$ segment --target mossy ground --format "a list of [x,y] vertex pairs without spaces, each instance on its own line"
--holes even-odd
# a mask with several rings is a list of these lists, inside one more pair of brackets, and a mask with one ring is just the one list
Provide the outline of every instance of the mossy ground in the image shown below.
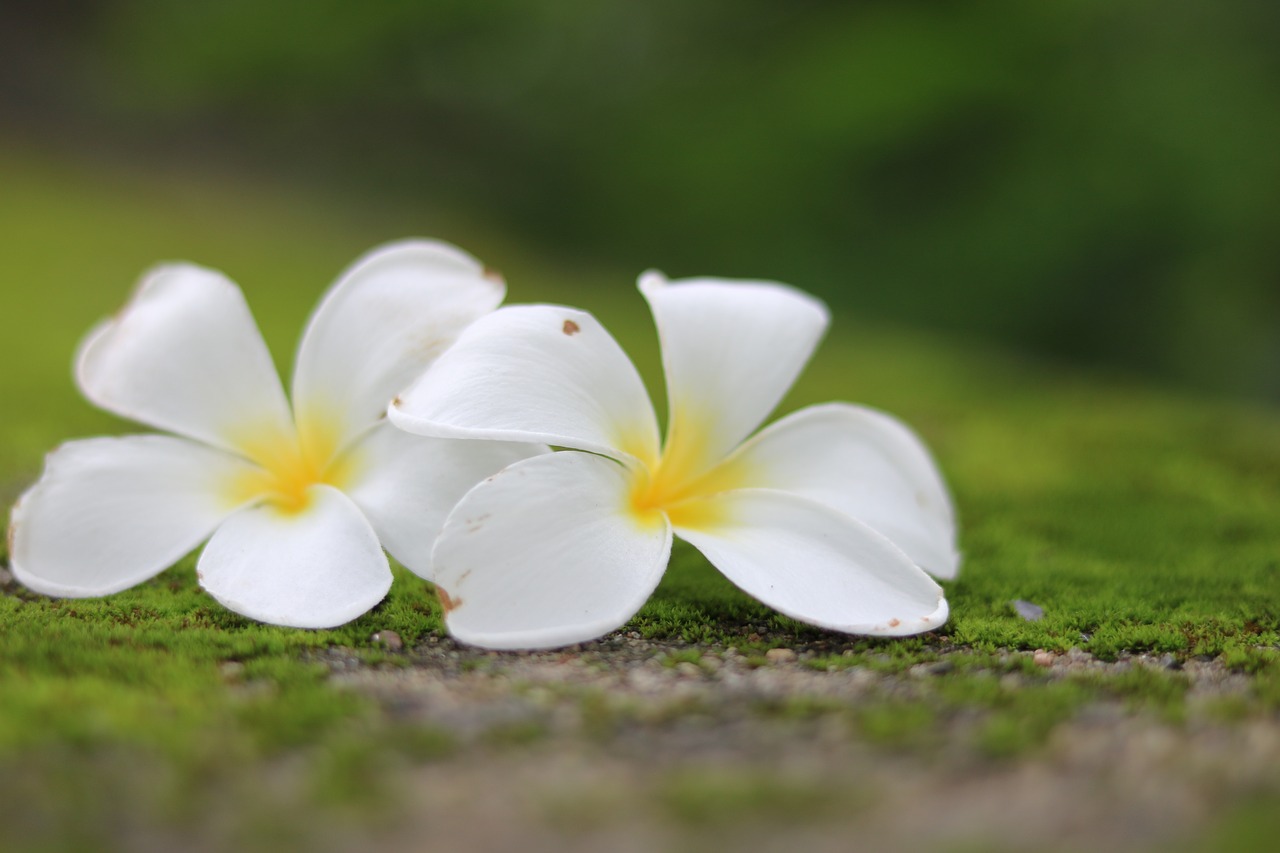
[[[980,776],[989,762],[1027,761],[1090,707],[1121,705],[1129,716],[1180,732],[1280,724],[1280,413],[1150,388],[1130,378],[1080,373],[981,346],[859,323],[855,284],[847,306],[837,305],[833,331],[782,409],[845,398],[889,410],[915,426],[932,446],[954,489],[966,562],[961,578],[948,585],[952,621],[932,636],[893,641],[842,638],[785,620],[739,593],[691,549],[679,548],[659,592],[626,629],[676,676],[715,668],[731,646],[747,669],[776,667],[765,655],[774,646],[803,651],[794,668],[837,683],[855,672],[882,678],[854,702],[807,693],[759,698],[751,707],[752,725],[798,725],[797,751],[815,726],[840,718],[846,736],[891,755],[934,756],[961,744],[966,769]],[[375,692],[334,688],[331,651],[339,648],[346,664],[374,672],[435,666],[414,648],[441,647],[440,611],[428,585],[403,572],[381,607],[336,631],[307,632],[260,626],[229,613],[198,591],[190,558],[146,585],[99,601],[54,601],[6,584],[0,592],[0,848],[135,848],[198,828],[207,849],[303,843],[336,848],[398,824],[422,804],[396,781],[437,765],[444,774],[534,756],[565,736],[534,720],[498,721],[476,739],[391,707]],[[660,392],[656,344],[647,313],[625,274],[577,270],[432,211],[388,211],[187,176],[160,178],[60,162],[0,151],[0,318],[0,498],[10,502],[38,473],[43,452],[71,437],[132,429],[79,401],[67,370],[77,337],[123,301],[136,275],[157,259],[184,258],[221,268],[242,284],[277,358],[284,366],[307,312],[340,267],[376,242],[415,232],[455,239],[506,272],[512,301],[565,301],[597,312]],[[638,798],[694,840],[744,816],[771,824],[817,823],[871,796],[847,779],[826,787],[812,777],[733,769],[676,768],[638,787]],[[660,719],[613,704],[598,691],[574,688],[556,699],[576,707],[577,735],[605,751],[636,726],[661,740],[689,720],[724,720],[700,703],[665,705]],[[1235,847],[1275,833],[1278,776],[1246,786],[1239,808],[1206,816],[1206,850],[1228,838]],[[1025,652],[1084,650],[1099,662],[1146,655],[1162,664],[1050,677]],[[551,798],[542,824],[591,837],[609,803]],[[1194,703],[1181,665],[1210,661],[1239,677],[1239,689]],[[501,672],[512,656],[461,655],[438,674]],[[1026,622],[1009,605],[1018,598],[1044,607],[1043,620]],[[393,653],[371,638],[396,631],[410,653]],[[602,646],[595,665],[607,671],[612,647]]]

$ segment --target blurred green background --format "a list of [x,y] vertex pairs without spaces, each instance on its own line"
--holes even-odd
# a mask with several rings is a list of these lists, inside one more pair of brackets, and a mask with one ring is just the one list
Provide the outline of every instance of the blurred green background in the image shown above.
[[[0,4],[0,149],[73,160],[93,172],[105,164],[219,184],[228,177],[351,201],[353,211],[389,205],[418,215],[389,219],[462,241],[477,223],[581,269],[608,270],[600,288],[631,288],[630,275],[655,265],[670,273],[778,278],[818,293],[848,316],[939,331],[1213,393],[1273,401],[1280,399],[1280,9],[1275,0],[1117,0],[930,2],[926,0],[626,2],[243,0],[185,3],[162,0],[6,0]],[[128,281],[114,280],[109,301],[119,303]],[[16,186],[12,158],[0,194]],[[506,269],[485,244],[468,246]],[[333,255],[346,259],[362,248],[342,245]],[[227,266],[214,250],[197,261]],[[156,246],[162,256],[188,246]]]

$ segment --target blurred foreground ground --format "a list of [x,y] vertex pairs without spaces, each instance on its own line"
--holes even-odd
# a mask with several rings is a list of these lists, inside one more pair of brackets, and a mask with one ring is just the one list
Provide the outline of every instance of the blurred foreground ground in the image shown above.
[[[413,669],[378,674],[331,656],[337,685],[373,692],[392,713],[444,726],[465,740],[528,740],[528,747],[490,750],[485,758],[405,774],[406,795],[426,798],[398,838],[439,838],[443,846],[489,849],[674,850],[746,846],[760,850],[912,850],[1213,850],[1220,821],[1261,849],[1276,819],[1236,810],[1278,783],[1280,728],[1264,719],[1226,720],[1215,709],[1250,702],[1251,680],[1215,662],[1193,661],[1166,674],[1172,662],[1146,655],[1105,663],[1077,650],[1026,666],[1030,654],[997,654],[981,667],[962,649],[893,673],[858,665],[842,671],[808,664],[833,650],[826,641],[763,659],[722,648],[675,648],[629,636],[570,653],[532,658],[486,657],[429,644]],[[1076,683],[1093,685],[1099,696],[1044,719],[1035,695]],[[1185,692],[1182,707],[1162,707],[1137,691],[1109,693],[1104,685],[1145,678]],[[973,695],[958,701],[952,688],[970,676]]]

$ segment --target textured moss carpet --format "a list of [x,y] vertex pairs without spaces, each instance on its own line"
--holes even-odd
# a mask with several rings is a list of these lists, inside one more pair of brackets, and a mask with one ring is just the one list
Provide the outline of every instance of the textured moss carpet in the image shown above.
[[[861,668],[892,674],[938,663],[939,691],[927,704],[887,693],[858,708],[864,736],[880,731],[883,749],[909,748],[910,734],[972,710],[992,721],[981,743],[990,760],[1034,750],[1083,706],[1108,697],[1125,697],[1175,725],[1189,718],[1180,664],[1211,661],[1246,684],[1212,719],[1277,723],[1280,695],[1280,413],[1153,388],[1131,378],[1089,374],[960,341],[870,325],[843,309],[808,371],[779,412],[834,398],[883,407],[914,425],[935,451],[955,493],[966,562],[960,579],[948,585],[953,619],[935,635],[898,641],[845,641],[776,616],[737,592],[691,550],[678,550],[665,582],[627,632],[670,648],[666,663],[693,665],[732,646],[754,666],[771,666],[771,647],[803,648],[802,666],[834,676]],[[402,572],[386,603],[335,632],[302,632],[255,625],[229,613],[198,591],[189,559],[149,584],[100,601],[54,601],[9,584],[0,589],[0,847],[40,849],[146,848],[152,828],[202,826],[212,809],[221,830],[203,835],[210,848],[274,841],[343,844],[413,808],[412,797],[386,797],[378,781],[405,762],[467,762],[475,744],[425,720],[400,718],[373,694],[333,688],[331,649],[340,648],[347,666],[391,671],[420,665],[412,654],[390,650],[373,635],[393,630],[410,651],[440,636],[439,610],[428,585]],[[184,258],[222,269],[242,285],[279,363],[286,366],[307,313],[341,266],[377,242],[414,233],[453,239],[507,273],[510,301],[567,301],[597,313],[656,383],[657,346],[647,312],[627,273],[575,268],[431,209],[387,210],[197,174],[159,176],[0,151],[0,364],[0,496],[7,504],[38,474],[43,453],[66,438],[132,429],[79,400],[68,373],[73,346],[94,321],[122,303],[139,273],[156,260]],[[1105,663],[1145,653],[1164,661],[1164,668],[1038,684],[1030,651],[1076,648]],[[1218,839],[1271,831],[1267,808],[1247,806],[1241,815],[1205,829]],[[685,785],[673,813],[719,807]],[[1042,621],[1024,621],[1010,606],[1018,598],[1044,608]],[[1019,690],[989,688],[990,673],[1026,676]],[[519,727],[498,737],[504,750],[525,749]],[[753,788],[732,808],[757,809]],[[795,794],[768,789],[768,800]]]

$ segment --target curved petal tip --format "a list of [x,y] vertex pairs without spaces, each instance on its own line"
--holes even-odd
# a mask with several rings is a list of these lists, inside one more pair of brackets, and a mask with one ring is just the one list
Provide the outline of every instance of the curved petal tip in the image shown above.
[[665,274],[658,270],[654,269],[649,269],[642,273],[638,278],[637,284],[638,288],[642,292],[646,292],[664,287],[669,284],[669,280]]
[[949,617],[949,604],[940,590],[937,608],[931,613],[924,616],[914,616],[891,619],[859,632],[877,636],[893,637],[910,636],[935,630],[945,624]]

